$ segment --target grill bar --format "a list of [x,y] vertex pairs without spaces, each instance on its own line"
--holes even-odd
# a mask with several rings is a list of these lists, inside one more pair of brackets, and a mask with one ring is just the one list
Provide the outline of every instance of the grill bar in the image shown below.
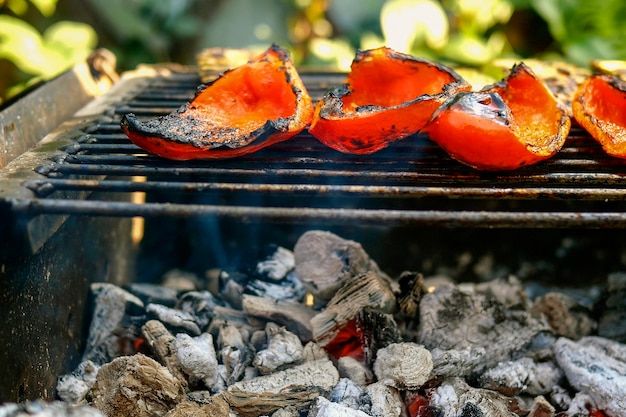
[[[548,162],[506,173],[486,173],[473,170],[454,161],[426,137],[415,135],[373,155],[362,156],[344,155],[326,148],[306,132],[289,141],[278,144],[249,156],[228,160],[177,162],[148,155],[129,141],[119,128],[120,116],[130,111],[142,118],[150,118],[169,113],[194,96],[199,79],[192,73],[125,78],[103,101],[84,113],[89,117],[71,123],[36,151],[19,159],[18,168],[0,177],[11,185],[0,191],[1,201],[16,215],[32,218],[42,215],[81,215],[118,217],[189,216],[206,215],[255,221],[383,224],[410,224],[452,227],[626,228],[626,161],[608,157],[584,130],[574,125],[564,149]],[[341,81],[342,74],[305,73],[303,77],[314,99],[319,99],[329,86]],[[139,192],[145,197],[145,203],[130,203],[131,197]]]

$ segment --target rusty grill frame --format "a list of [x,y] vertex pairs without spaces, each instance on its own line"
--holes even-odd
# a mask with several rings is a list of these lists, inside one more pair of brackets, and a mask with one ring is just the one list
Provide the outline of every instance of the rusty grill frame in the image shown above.
[[[357,156],[341,154],[325,147],[305,131],[293,139],[248,156],[225,160],[176,162],[148,155],[129,141],[118,127],[123,113],[132,112],[143,118],[152,118],[172,111],[191,98],[201,80],[191,67],[181,72],[153,68],[129,73],[110,92],[95,100],[48,136],[32,151],[25,153],[0,172],[0,203],[22,226],[38,236],[31,236],[32,241],[43,240],[65,215],[128,217],[179,216],[216,216],[252,221],[333,224],[351,222],[386,226],[417,225],[444,227],[514,228],[626,228],[626,192],[625,161],[608,157],[584,130],[574,124],[564,149],[548,161],[511,172],[493,173],[476,171],[453,160],[427,138],[415,135],[372,155]],[[346,74],[303,71],[302,77],[315,101],[332,85],[342,81]],[[145,203],[133,203],[127,196],[142,192],[148,197]],[[123,195],[121,199],[108,199],[109,195]]]

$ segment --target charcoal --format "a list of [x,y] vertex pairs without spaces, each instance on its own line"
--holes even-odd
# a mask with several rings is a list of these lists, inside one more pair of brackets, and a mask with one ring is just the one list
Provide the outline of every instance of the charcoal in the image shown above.
[[308,290],[313,293],[317,302],[322,304],[331,299],[339,288],[350,278],[369,272],[384,275],[377,265],[369,256],[359,243],[344,239],[329,232],[313,230],[306,232],[300,236],[294,247],[295,265],[296,275]]
[[183,294],[180,298],[177,304],[177,308],[193,316],[196,323],[202,331],[206,331],[210,324],[214,316],[214,311],[217,306],[224,306],[224,303],[216,298],[210,291],[191,291]]
[[190,377],[190,384],[192,379],[199,380],[203,382],[206,387],[211,387],[217,382],[218,376],[217,369],[218,363],[213,341],[212,335],[208,333],[204,333],[197,337],[192,337],[184,333],[178,333],[175,340],[176,354],[182,370]]
[[146,309],[148,316],[159,320],[174,333],[185,332],[193,336],[198,336],[202,333],[199,327],[195,322],[194,317],[190,314],[177,309],[171,308],[157,304],[148,304]]
[[531,311],[544,314],[549,324],[557,335],[573,339],[577,339],[591,334],[595,329],[596,325],[595,321],[591,318],[591,311],[577,302],[574,298],[563,293],[550,292],[536,299]]
[[243,336],[244,329],[240,329],[234,326],[227,324],[219,328],[217,340],[218,356],[220,361],[225,367],[225,379],[226,387],[239,380],[244,376],[246,369],[252,362],[255,352],[251,350],[251,345],[248,344],[249,335]]
[[582,393],[589,395],[597,409],[605,410],[609,415],[626,415],[626,362],[609,355],[604,347],[596,347],[592,340],[581,343],[565,338],[559,338],[555,344],[554,349],[556,361],[563,370],[570,385]]
[[433,374],[442,377],[465,377],[470,375],[475,368],[479,367],[484,359],[486,352],[484,347],[468,347],[461,349],[452,349],[444,350],[437,348],[432,349],[431,352],[433,363]]
[[253,279],[247,282],[244,288],[245,293],[267,298],[272,300],[289,301],[298,301],[302,299],[307,291],[294,273],[290,273],[285,278],[280,281],[269,281],[258,279]]
[[353,409],[341,404],[332,402],[320,396],[316,400],[314,404],[311,407],[307,417],[370,417],[370,414],[367,414],[362,411]]
[[555,385],[559,384],[564,376],[560,368],[552,361],[537,363],[530,358],[522,358],[515,361],[500,362],[496,367],[487,370],[480,376],[479,381],[481,387],[495,390],[510,396],[522,393],[534,396],[546,394],[550,393]]
[[161,285],[167,288],[173,289],[179,292],[186,292],[198,290],[201,286],[199,278],[194,273],[178,269],[173,269],[168,271],[163,275]]
[[438,386],[432,389],[429,393],[430,406],[437,410],[435,415],[443,417],[471,416],[494,417],[517,417],[519,416],[508,408],[509,398],[495,391],[471,387],[462,378],[449,378],[444,381]]
[[553,417],[556,411],[554,406],[553,406],[542,396],[537,396],[534,400],[530,410],[527,417]]
[[265,375],[273,372],[278,369],[294,363],[301,359],[303,351],[303,346],[298,336],[273,323],[268,323],[266,327],[266,332],[268,336],[268,344],[267,348],[257,352],[252,363],[261,373]]
[[398,389],[383,382],[378,382],[370,384],[365,388],[371,402],[370,408],[367,412],[367,414],[373,417],[408,417],[407,415],[402,397]]
[[451,349],[460,350],[468,349],[472,352],[468,357],[476,357],[483,352],[487,353],[474,367],[473,372],[479,374],[503,361],[513,360],[525,356],[530,349],[543,347],[543,333],[552,333],[545,319],[533,316],[530,312],[519,309],[511,309],[492,297],[472,291],[464,291],[451,284],[442,284],[431,293],[425,294],[420,304],[420,326],[417,342],[431,350],[438,348],[444,351]]
[[302,340],[307,341],[312,339],[312,334],[311,319],[318,313],[303,304],[290,301],[276,301],[268,298],[255,296],[247,294],[243,296],[242,303],[243,310],[250,316],[274,322],[279,324],[291,331],[299,335]]
[[88,405],[74,406],[63,401],[46,401],[38,399],[33,401],[27,401],[19,404],[15,403],[5,403],[0,406],[0,417],[106,417],[103,413],[97,409]]
[[178,300],[178,290],[160,285],[144,283],[132,283],[124,287],[125,289],[143,301],[144,305],[153,304],[159,304],[170,308],[175,306]]
[[190,401],[183,401],[177,404],[176,407],[169,411],[164,417],[230,417],[230,406],[222,399],[218,397],[212,397],[210,401],[206,403],[200,404]]
[[371,369],[363,362],[349,356],[345,356],[337,359],[337,367],[341,376],[347,378],[356,384],[362,386],[366,386],[374,381],[374,375]]
[[351,379],[347,378],[340,378],[337,384],[333,389],[328,399],[331,401],[353,409],[362,409],[365,403],[368,411],[371,405],[369,398],[365,390]]
[[60,376],[57,381],[56,388],[57,397],[70,404],[77,404],[83,401],[87,393],[91,388],[95,382],[99,368],[100,367],[91,361],[86,361],[80,363],[76,369],[70,374]]
[[124,417],[128,416],[141,417],[151,417],[157,415],[163,415],[185,399],[184,389],[179,380],[172,375],[169,370],[152,359],[141,354],[119,357],[101,367],[94,385],[87,395],[88,403],[110,417]]
[[129,335],[125,323],[127,319],[126,311],[138,313],[143,311],[144,305],[139,298],[117,286],[106,283],[95,283],[90,287],[95,298],[94,303],[93,318],[90,325],[88,338],[82,360],[83,362],[89,360],[98,365],[104,364],[122,355],[133,353],[128,347],[131,345],[130,341],[134,340],[134,335]]
[[280,408],[271,414],[271,417],[300,417],[301,415],[297,407],[291,406],[286,406],[288,407],[284,407]]
[[309,342],[304,346],[301,360],[303,363],[325,359],[329,359],[328,354],[321,346],[314,342]]
[[388,346],[377,351],[377,356],[373,369],[375,374],[379,381],[391,386],[402,389],[416,389],[422,386],[429,378],[433,369],[433,365],[431,353],[422,346],[408,342],[402,343],[395,343]]
[[606,290],[606,294],[603,300],[598,302],[597,309],[600,315],[597,334],[603,337],[617,341],[622,343],[626,343],[626,272],[609,274]]
[[186,388],[187,386],[187,379],[177,356],[176,339],[160,321],[156,320],[149,320],[142,328],[142,333],[151,351],[160,363],[167,367],[171,374]]

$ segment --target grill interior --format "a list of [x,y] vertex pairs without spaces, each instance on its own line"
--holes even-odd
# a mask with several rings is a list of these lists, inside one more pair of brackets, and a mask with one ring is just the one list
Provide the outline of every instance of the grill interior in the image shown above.
[[[148,155],[127,140],[119,127],[120,116],[130,111],[143,118],[151,118],[168,113],[192,98],[200,78],[191,72],[130,79],[130,86],[117,89],[125,94],[110,94],[99,113],[75,122],[35,153],[38,166],[33,174],[31,165],[18,167],[20,181],[1,196],[14,213],[27,218],[42,214],[117,216],[181,216],[208,215],[261,221],[338,223],[356,220],[363,224],[403,225],[409,224],[454,227],[527,227],[589,228],[626,227],[624,199],[626,182],[623,173],[624,161],[607,157],[583,129],[574,126],[564,149],[549,161],[509,173],[480,173],[457,163],[425,137],[415,135],[373,155],[361,156],[344,155],[324,147],[306,132],[293,139],[248,156],[229,160],[190,162],[175,162]],[[329,86],[342,80],[344,74],[304,73],[303,78],[315,101]],[[145,193],[146,204],[112,201],[110,194]]]

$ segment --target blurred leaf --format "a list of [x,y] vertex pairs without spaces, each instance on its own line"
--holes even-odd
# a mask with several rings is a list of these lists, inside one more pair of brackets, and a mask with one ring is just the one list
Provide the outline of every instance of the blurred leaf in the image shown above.
[[26,1],[27,0],[8,0],[7,2],[7,6],[9,10],[13,13],[18,16],[24,15],[28,10],[28,5]]
[[50,17],[54,15],[58,1],[59,0],[29,0],[39,11],[42,15],[46,17]]
[[45,73],[48,65],[55,67],[56,56],[45,48],[41,35],[35,28],[20,19],[5,15],[0,15],[0,57],[4,58],[14,63],[20,70],[29,74],[38,75]]
[[307,63],[308,65],[323,66],[342,71],[348,71],[355,55],[355,51],[347,40],[337,38],[331,39],[316,38],[311,41],[310,47],[312,56]]
[[52,25],[44,32],[43,36],[46,48],[57,52],[62,55],[67,64],[63,64],[68,66],[86,58],[97,45],[97,35],[92,27],[82,23],[67,21],[61,21]]
[[390,47],[402,52],[410,52],[413,46],[419,48],[424,45],[435,50],[442,47],[447,43],[449,27],[446,14],[441,5],[433,0],[389,0],[382,8],[380,17],[382,30],[386,44]]

